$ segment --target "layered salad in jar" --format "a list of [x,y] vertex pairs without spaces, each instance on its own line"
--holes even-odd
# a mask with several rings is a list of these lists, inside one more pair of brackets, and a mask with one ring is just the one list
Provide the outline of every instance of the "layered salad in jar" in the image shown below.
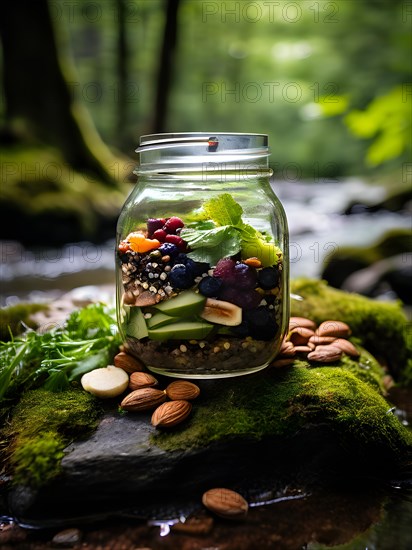
[[203,207],[184,218],[176,216],[146,219],[144,226],[137,227],[118,243],[117,256],[120,267],[123,293],[120,298],[119,322],[126,346],[152,370],[174,376],[232,376],[264,368],[275,355],[281,338],[284,310],[282,299],[283,271],[283,253],[272,238],[242,220],[243,209],[227,192],[203,203]]

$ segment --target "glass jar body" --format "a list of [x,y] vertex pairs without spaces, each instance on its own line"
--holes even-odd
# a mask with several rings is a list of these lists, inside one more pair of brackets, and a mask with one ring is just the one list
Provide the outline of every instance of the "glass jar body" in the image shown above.
[[165,170],[151,163],[148,170],[144,165],[137,170],[138,182],[125,204],[118,220],[116,251],[117,316],[120,331],[127,349],[142,360],[150,371],[170,376],[186,378],[211,378],[237,376],[257,371],[267,367],[277,354],[287,329],[289,317],[289,279],[287,222],[283,208],[270,186],[267,157],[240,169],[236,168],[236,162],[190,165],[190,159],[184,158],[185,170],[180,166]]

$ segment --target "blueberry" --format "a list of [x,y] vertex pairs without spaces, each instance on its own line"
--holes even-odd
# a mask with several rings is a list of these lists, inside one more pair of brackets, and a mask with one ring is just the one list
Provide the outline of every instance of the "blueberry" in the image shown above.
[[191,287],[194,283],[194,279],[193,275],[187,268],[184,264],[175,264],[171,270],[169,276],[169,280],[171,285],[176,288],[183,289],[187,289]]
[[199,286],[199,290],[202,295],[208,297],[216,297],[218,294],[223,282],[222,279],[215,277],[208,276],[201,279]]
[[279,279],[279,271],[272,267],[267,267],[258,271],[258,283],[261,288],[265,290],[269,290],[274,288],[278,285]]
[[249,332],[252,337],[261,340],[269,340],[275,337],[278,330],[278,326],[270,311],[264,306],[259,307],[245,312],[245,320],[247,323],[249,328]]
[[175,244],[169,243],[164,243],[157,249],[161,252],[162,256],[168,255],[172,258],[176,257],[177,256],[179,251],[177,246]]

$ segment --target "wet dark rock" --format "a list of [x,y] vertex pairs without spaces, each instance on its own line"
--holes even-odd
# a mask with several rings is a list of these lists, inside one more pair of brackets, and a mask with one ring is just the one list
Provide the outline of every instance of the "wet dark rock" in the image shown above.
[[377,297],[392,291],[394,298],[398,297],[406,304],[412,304],[412,292],[410,255],[412,251],[412,233],[405,229],[388,231],[379,241],[368,247],[340,247],[330,256],[322,274],[322,279],[326,280],[331,286],[353,292],[359,293],[369,297]]

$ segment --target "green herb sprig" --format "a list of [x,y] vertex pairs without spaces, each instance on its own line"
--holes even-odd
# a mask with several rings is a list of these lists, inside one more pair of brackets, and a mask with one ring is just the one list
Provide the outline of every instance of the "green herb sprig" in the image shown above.
[[29,389],[41,386],[51,391],[63,391],[70,388],[72,382],[79,379],[85,373],[97,368],[109,365],[121,341],[120,336],[117,332],[113,311],[102,304],[92,304],[84,308],[73,312],[64,325],[43,334],[30,330],[20,337],[7,342],[0,342],[0,406],[4,406],[7,401]]

